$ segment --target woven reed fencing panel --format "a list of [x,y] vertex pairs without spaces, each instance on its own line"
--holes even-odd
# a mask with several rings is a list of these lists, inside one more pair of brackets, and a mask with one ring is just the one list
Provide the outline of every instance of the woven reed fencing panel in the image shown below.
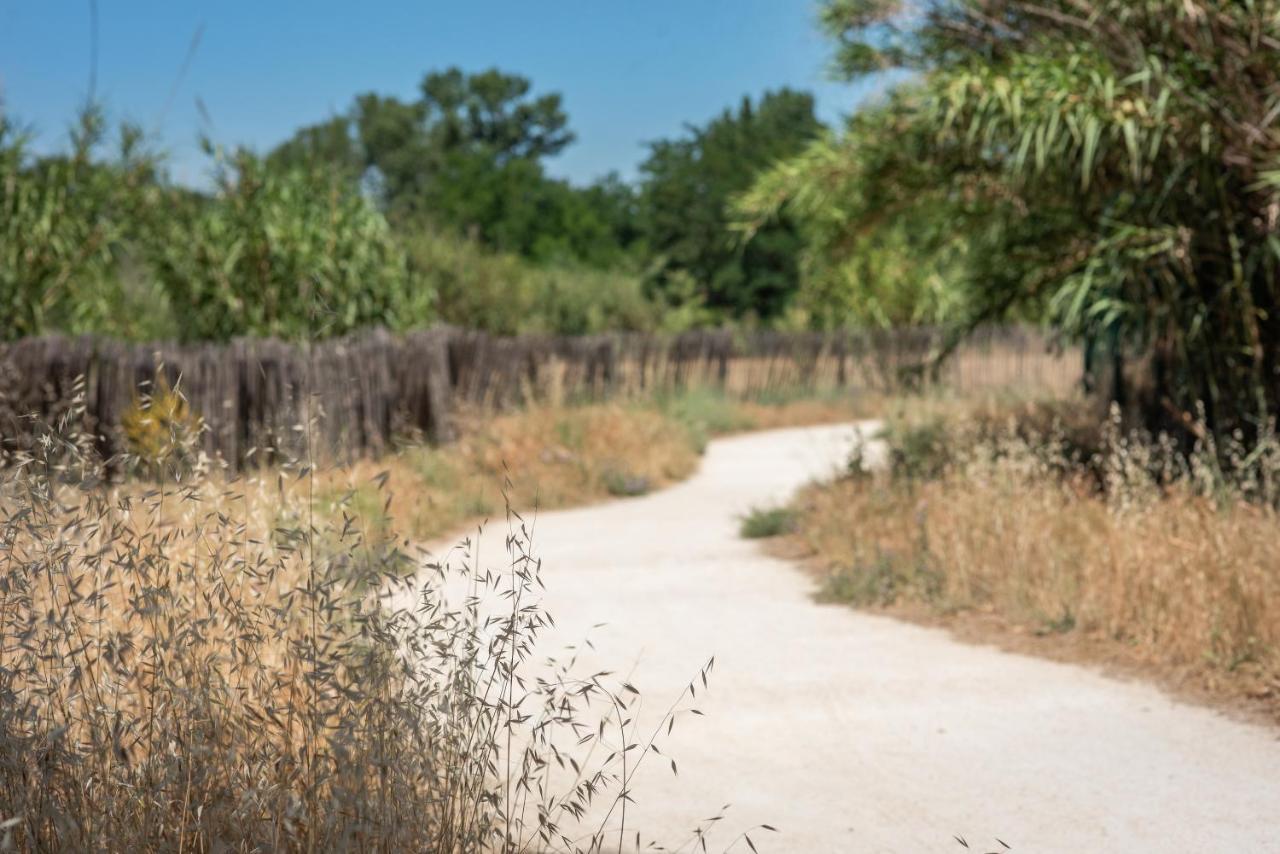
[[675,335],[615,334],[576,337],[528,336],[505,338],[472,331],[454,331],[449,338],[450,377],[456,405],[501,408],[534,400],[598,400],[606,397],[671,392],[708,387],[745,399],[785,394],[819,393],[850,389],[894,392],[909,386],[941,385],[964,391],[1018,387],[1043,390],[1067,390],[1080,384],[1082,364],[1078,349],[1056,347],[1041,331],[1024,327],[989,327],[975,331],[935,371],[925,370],[944,343],[942,331],[930,328],[823,333],[696,331]]
[[52,423],[72,412],[78,429],[95,437],[100,451],[109,457],[127,449],[122,424],[125,413],[162,383],[181,393],[205,427],[200,439],[204,451],[236,467],[252,457],[300,459],[306,455],[308,443],[339,459],[384,451],[396,437],[417,434],[435,442],[450,439],[447,329],[433,329],[396,337],[380,330],[304,346],[271,339],[236,340],[228,344],[128,344],[90,337],[70,338],[53,336],[21,340],[0,346],[0,437],[7,448],[21,447],[32,440],[35,423]]
[[303,346],[270,339],[237,340],[227,344],[127,344],[99,338],[50,336],[0,344],[0,443],[11,449],[32,441],[34,421],[50,423],[74,410],[80,429],[94,437],[104,456],[127,450],[122,425],[124,414],[161,381],[180,391],[203,422],[202,449],[235,467],[252,458],[298,458],[310,449],[339,459],[380,452],[407,435],[440,442],[451,438],[451,412],[458,408],[503,409],[541,400],[570,402],[711,388],[739,398],[765,398],[771,395],[871,390],[892,392],[907,386],[938,384],[965,390],[1014,387],[1062,391],[1080,384],[1082,363],[1077,351],[1055,348],[1038,330],[998,326],[972,334],[934,374],[920,370],[943,343],[940,331],[932,329],[816,333],[696,331],[673,335],[626,333],[574,337],[538,336],[499,337],[473,331],[439,327],[396,336],[380,329]]

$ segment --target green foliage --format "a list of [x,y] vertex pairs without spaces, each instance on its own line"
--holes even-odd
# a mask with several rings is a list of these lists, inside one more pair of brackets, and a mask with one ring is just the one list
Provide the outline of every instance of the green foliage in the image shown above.
[[[131,249],[145,228],[157,201],[156,162],[142,149],[140,132],[129,126],[121,128],[118,151],[110,160],[95,159],[106,137],[106,125],[100,110],[84,110],[72,133],[69,154],[34,158],[29,153],[26,135],[0,111],[0,319],[0,338],[14,338],[57,330],[80,332],[108,326],[154,333],[164,329],[146,325],[146,319],[157,317],[154,291],[130,276]],[[134,306],[149,305],[149,312],[127,312]]]
[[748,539],[756,539],[771,538],[792,532],[795,528],[797,517],[796,511],[787,507],[759,507],[751,509],[741,520],[740,531],[741,536]]
[[534,264],[514,254],[490,251],[473,240],[423,229],[404,238],[412,268],[421,285],[436,296],[439,319],[452,324],[502,334],[529,332],[581,334],[615,330],[650,330],[658,323],[656,308],[644,297],[639,276],[620,270],[597,269],[578,264]]
[[[401,328],[441,320],[495,332],[587,333],[608,330],[682,330],[738,319],[781,324],[796,288],[803,237],[784,211],[755,229],[747,240],[729,231],[727,205],[757,171],[801,150],[820,130],[809,95],[783,90],[743,104],[683,138],[656,143],[645,166],[646,184],[635,187],[612,174],[583,188],[547,176],[542,161],[573,141],[559,95],[533,93],[528,79],[494,70],[472,75],[453,69],[426,75],[413,101],[365,93],[346,112],[302,129],[264,157],[242,149],[215,163],[215,186],[210,193],[172,185],[134,128],[123,128],[119,153],[103,156],[104,119],[98,110],[86,111],[67,155],[35,158],[10,120],[0,119],[0,302],[8,318],[0,333],[9,338],[54,331],[101,333],[131,339],[223,340],[245,334],[311,339],[375,324]],[[823,299],[811,294],[804,309],[816,314]]]
[[346,116],[339,116],[320,123],[299,128],[290,139],[273,149],[267,157],[268,166],[284,171],[297,170],[312,171],[325,168],[331,174],[356,184],[363,179],[366,169],[365,158],[356,139],[352,135],[351,122]]
[[651,484],[648,478],[632,474],[624,468],[612,466],[605,469],[601,475],[602,483],[609,495],[616,497],[637,497],[647,494],[651,489]]
[[759,229],[746,241],[737,240],[728,228],[730,200],[749,186],[755,174],[781,158],[796,154],[821,133],[821,125],[813,114],[813,96],[785,89],[765,94],[756,104],[745,98],[736,112],[727,111],[703,127],[690,127],[686,137],[653,143],[643,169],[641,212],[648,250],[655,256],[654,285],[657,292],[688,303],[688,281],[694,282],[699,303],[736,317],[775,318],[785,310],[796,287],[802,239],[786,216]]
[[941,607],[945,605],[944,592],[944,577],[933,565],[926,550],[913,561],[907,561],[894,554],[885,552],[878,553],[874,560],[837,568],[828,575],[819,594],[821,600],[867,607],[889,607],[901,600],[915,598]]
[[369,92],[358,97],[349,113],[302,129],[271,153],[272,160],[289,167],[317,164],[340,165],[353,174],[376,168],[386,200],[391,207],[410,208],[428,200],[434,180],[447,168],[450,157],[471,156],[499,163],[521,160],[535,161],[559,152],[573,140],[558,93],[529,99],[530,80],[493,69],[469,76],[456,68],[424,75],[417,100],[409,102]]
[[[1015,307],[1044,311],[1048,320],[1069,334],[1148,355],[1151,367],[1143,395],[1149,420],[1185,424],[1200,401],[1212,431],[1257,430],[1276,413],[1280,383],[1280,163],[1280,19],[1272,4],[1161,0],[979,0],[929,4],[922,14],[882,0],[827,0],[823,19],[840,44],[838,61],[850,76],[898,66],[918,75],[888,106],[892,136],[861,139],[847,162],[861,190],[845,208],[848,235],[883,221],[884,202],[900,201],[893,214],[911,224],[944,215],[968,243],[962,286],[965,324],[997,316]],[[1117,382],[1111,390],[1122,399],[1127,391]]]
[[897,326],[945,322],[961,310],[961,295],[954,285],[956,269],[963,261],[967,245],[942,217],[923,210],[909,220],[893,216],[894,206],[881,206],[883,221],[853,229],[850,224],[859,211],[871,209],[861,175],[875,165],[862,159],[881,150],[865,142],[893,133],[891,109],[868,108],[851,118],[842,136],[824,135],[795,157],[782,160],[758,176],[752,187],[734,200],[735,226],[749,238],[784,216],[794,223],[805,241],[800,254],[799,284],[792,310],[795,322],[806,327],[828,329],[849,326]]
[[499,163],[468,155],[452,159],[421,212],[405,218],[405,228],[425,227],[450,230],[475,239],[494,250],[517,254],[537,262],[576,262],[605,266],[620,262],[626,255],[607,219],[618,215],[605,207],[614,201],[603,194],[580,190],[563,181],[548,178],[538,163],[523,158]]
[[421,83],[420,109],[431,122],[430,130],[443,151],[470,150],[500,159],[535,159],[556,154],[574,140],[558,94],[549,94],[529,99],[531,84],[528,79],[493,69],[468,76],[455,67],[445,71],[428,74]]
[[[272,163],[292,166],[321,164],[331,173],[371,191],[402,231],[462,234],[487,248],[555,267],[582,265],[606,269],[635,266],[646,258],[650,289],[671,312],[663,327],[676,329],[717,322],[724,317],[774,319],[784,312],[796,287],[801,237],[786,215],[772,218],[744,240],[728,230],[727,204],[758,171],[800,150],[820,132],[811,96],[785,89],[743,104],[682,138],[653,143],[640,188],[632,187],[612,175],[584,188],[547,177],[541,161],[563,149],[573,139],[558,95],[532,96],[529,80],[495,70],[470,75],[451,69],[425,76],[417,99],[410,102],[371,93],[359,97],[347,113],[301,130],[269,156]],[[485,325],[512,329],[508,322]],[[584,327],[576,320],[560,327]]]
[[348,113],[302,129],[271,153],[268,160],[279,166],[317,166],[372,191],[388,213],[408,230],[451,230],[475,238],[489,247],[540,261],[571,259],[600,266],[615,264],[636,237],[633,190],[612,176],[583,190],[546,176],[541,160],[558,153],[573,140],[559,94],[532,96],[530,80],[494,69],[472,75],[453,68],[424,76],[418,99],[408,102],[370,92],[357,98]]
[[889,470],[894,478],[908,482],[936,479],[944,473],[955,455],[952,445],[956,437],[952,435],[944,418],[934,417],[915,422],[893,421],[885,428],[883,436],[888,452]]
[[431,294],[410,277],[407,261],[383,217],[347,185],[307,169],[271,169],[251,153],[241,150],[221,173],[217,195],[209,203],[192,206],[170,220],[153,242],[152,268],[174,304],[184,306],[177,318],[182,335],[191,339],[223,339],[246,334],[292,338],[344,333],[372,323],[398,327],[429,320]]
[[698,387],[667,395],[658,395],[655,399],[660,410],[666,416],[680,423],[688,432],[695,446],[700,452],[704,450],[712,435],[728,433],[750,428],[753,423],[723,391],[702,387]]

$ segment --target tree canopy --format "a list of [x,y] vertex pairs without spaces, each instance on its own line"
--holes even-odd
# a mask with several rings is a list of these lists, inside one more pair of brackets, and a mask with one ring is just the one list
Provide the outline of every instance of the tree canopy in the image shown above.
[[956,270],[957,329],[1019,309],[1038,312],[1063,333],[1143,355],[1150,366],[1142,393],[1149,415],[1186,424],[1201,403],[1212,430],[1259,429],[1274,415],[1280,388],[1280,128],[1280,16],[1273,2],[1222,3],[1191,0],[940,0],[907,6],[893,0],[825,0],[821,19],[836,43],[837,65],[849,78],[896,68],[911,74],[892,96],[849,129],[844,144],[795,163],[790,185],[761,187],[755,210],[786,209],[836,167],[844,190],[825,203],[826,244],[904,225],[932,251],[962,239],[965,263]]
[[346,114],[303,128],[272,152],[268,160],[279,166],[319,163],[366,187],[392,219],[453,230],[474,237],[492,248],[538,259],[569,258],[603,264],[618,258],[626,248],[630,224],[617,224],[618,186],[609,183],[583,191],[547,175],[542,161],[559,153],[574,140],[559,94],[534,95],[529,79],[494,69],[472,74],[454,68],[425,75],[413,102],[369,92],[356,98]]
[[729,203],[762,169],[801,150],[821,132],[811,95],[784,89],[741,104],[701,126],[689,126],[681,137],[652,141],[637,186],[610,175],[582,188],[546,175],[545,162],[574,140],[559,94],[535,95],[527,78],[494,70],[472,75],[453,69],[426,74],[413,101],[371,93],[358,96],[347,113],[301,129],[271,153],[269,162],[281,166],[317,164],[363,187],[402,229],[443,229],[475,240],[493,250],[541,262],[556,260],[599,267],[648,267],[649,293],[678,311],[693,306],[700,319],[756,317],[768,321],[784,313],[796,291],[802,236],[785,216],[775,218],[744,239],[730,229]]
[[648,249],[655,255],[654,283],[659,294],[679,293],[683,284],[692,282],[697,297],[707,306],[738,318],[750,315],[774,319],[786,309],[796,288],[802,238],[785,214],[741,240],[729,229],[731,200],[750,186],[755,175],[778,160],[796,154],[821,133],[812,95],[785,89],[764,94],[757,103],[745,97],[736,111],[729,110],[702,126],[690,126],[683,137],[651,143],[649,156],[643,164],[640,214]]

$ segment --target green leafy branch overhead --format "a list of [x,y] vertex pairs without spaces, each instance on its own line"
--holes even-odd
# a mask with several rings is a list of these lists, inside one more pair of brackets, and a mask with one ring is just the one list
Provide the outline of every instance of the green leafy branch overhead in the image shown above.
[[[918,281],[945,245],[964,246],[949,269],[951,298],[945,310],[958,329],[1016,312],[1041,316],[1066,334],[1145,356],[1152,368],[1143,393],[1157,412],[1187,412],[1201,403],[1215,428],[1262,424],[1275,413],[1280,392],[1280,8],[1274,0],[953,0],[913,3],[884,0],[827,0],[820,18],[836,44],[836,68],[851,78],[892,69],[910,76],[878,104],[855,115],[841,138],[771,171],[739,204],[747,223],[788,208],[804,218],[820,268],[829,270],[867,251],[847,252],[872,235],[909,234]],[[929,305],[930,292],[916,285],[916,305]],[[869,295],[887,279],[858,284]]]

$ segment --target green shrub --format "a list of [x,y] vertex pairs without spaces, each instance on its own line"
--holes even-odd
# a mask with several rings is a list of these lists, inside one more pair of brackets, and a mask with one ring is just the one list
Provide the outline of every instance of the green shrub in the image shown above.
[[181,333],[187,339],[226,339],[240,335],[276,336],[293,339],[340,334],[372,324],[402,327],[429,321],[432,294],[411,277],[407,260],[383,216],[365,199],[338,180],[311,170],[270,170],[253,154],[240,150],[222,172],[216,197],[182,208],[152,240],[150,261],[173,304],[183,307],[178,316]]
[[643,295],[640,278],[625,271],[594,269],[574,264],[536,264],[513,254],[491,251],[475,241],[425,228],[404,228],[404,240],[414,272],[436,297],[440,318],[455,325],[506,335],[525,333],[581,334],[619,330],[649,330],[658,323],[656,308]]
[[923,601],[941,607],[945,604],[943,600],[945,576],[931,565],[928,554],[917,556],[913,559],[881,551],[872,561],[835,569],[826,578],[820,594],[820,600],[864,606],[891,606],[901,599]]
[[820,597],[823,601],[840,602],[862,606],[888,606],[896,603],[908,579],[888,556],[882,554],[871,564],[850,568],[841,568],[829,574],[825,580]]
[[952,438],[943,419],[934,418],[915,423],[892,423],[885,429],[883,437],[888,447],[890,471],[894,477],[908,480],[935,479],[943,473],[952,457],[950,445]]
[[[72,133],[70,153],[35,158],[29,153],[27,136],[0,111],[0,338],[11,339],[58,330],[80,332],[108,327],[126,329],[134,327],[149,334],[167,330],[148,323],[164,315],[162,300],[158,300],[147,276],[121,270],[156,208],[159,194],[154,162],[142,149],[140,132],[129,126],[121,128],[118,153],[110,159],[95,159],[107,133],[101,111],[86,109]],[[144,305],[147,311],[129,311]]]
[[787,507],[766,507],[762,508],[752,508],[741,520],[740,533],[742,537],[752,539],[769,538],[792,532],[795,528],[797,520],[797,511]]
[[729,433],[750,428],[754,425],[751,419],[721,391],[707,388],[697,388],[669,394],[660,394],[657,398],[657,403],[663,414],[677,421],[687,429],[700,453],[704,450],[711,435]]
[[601,478],[607,492],[611,495],[617,497],[634,497],[646,494],[651,490],[651,484],[648,478],[630,473],[622,469],[610,467],[602,473]]

